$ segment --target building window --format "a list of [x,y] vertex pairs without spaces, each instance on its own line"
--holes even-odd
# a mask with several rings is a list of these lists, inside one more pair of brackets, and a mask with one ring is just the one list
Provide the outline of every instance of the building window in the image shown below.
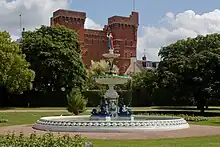
[[133,55],[131,51],[130,56],[131,58]]
[[127,53],[126,51],[124,56],[127,57]]
[[69,17],[66,17],[65,20],[67,22],[69,22]]

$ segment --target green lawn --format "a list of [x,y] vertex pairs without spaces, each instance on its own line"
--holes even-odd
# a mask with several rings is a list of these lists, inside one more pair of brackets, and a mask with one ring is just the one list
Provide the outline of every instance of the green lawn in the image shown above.
[[208,136],[204,137],[196,137],[190,138],[172,139],[165,139],[147,140],[138,140],[134,141],[130,140],[123,141],[103,140],[90,140],[88,141],[93,142],[94,146],[97,147],[220,147],[220,136]]
[[[55,113],[39,112],[35,113],[31,112],[7,112],[5,113],[0,113],[0,119],[6,119],[9,121],[6,123],[0,123],[0,126],[18,125],[27,124],[32,124],[36,122],[36,119],[37,121],[40,117],[47,116],[58,116],[62,114],[63,113]],[[64,115],[67,114],[66,112]]]
[[220,126],[220,117],[208,117],[208,120],[206,121],[192,122],[187,122],[190,124],[204,125],[213,126]]
[[[6,123],[0,123],[0,126],[6,126],[15,125],[32,124],[36,122],[39,118],[46,116],[55,116],[66,115],[70,115],[70,113],[53,112],[3,112],[1,113],[0,114],[0,119],[6,119],[9,121]],[[82,114],[84,114],[84,115],[89,113],[87,112]]]
[[0,110],[66,110],[66,108],[64,107],[32,107],[34,108],[30,107],[32,108],[22,107],[8,107],[6,108],[0,108]]

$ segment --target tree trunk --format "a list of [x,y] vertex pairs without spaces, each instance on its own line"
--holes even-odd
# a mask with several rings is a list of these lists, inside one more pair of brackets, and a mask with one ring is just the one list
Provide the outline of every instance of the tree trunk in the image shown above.
[[208,104],[207,102],[205,108],[207,111],[209,107],[208,108]]
[[205,105],[205,98],[201,97],[200,100],[200,111],[201,115],[203,115],[205,111],[205,107],[204,109]]
[[203,115],[205,111],[204,105],[205,107],[206,105],[205,97],[202,95],[203,94],[199,92],[199,93],[195,95],[195,99],[197,100],[197,110],[200,110],[201,115]]

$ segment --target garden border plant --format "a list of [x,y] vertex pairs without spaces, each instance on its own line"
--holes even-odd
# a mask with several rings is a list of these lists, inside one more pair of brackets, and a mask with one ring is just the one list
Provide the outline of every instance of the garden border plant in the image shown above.
[[3,147],[16,147],[20,146],[31,147],[69,147],[84,147],[85,143],[86,143],[85,140],[86,138],[81,137],[80,135],[76,135],[72,137],[68,135],[56,136],[55,136],[51,133],[44,133],[46,134],[39,136],[35,134],[37,133],[33,133],[28,137],[24,137],[24,135],[21,131],[18,137],[14,132],[8,132],[8,134],[0,137],[0,146]]
[[207,117],[197,116],[192,115],[192,116],[185,114],[164,114],[150,113],[145,113],[141,115],[153,116],[151,115],[160,116],[178,116],[183,118],[187,121],[192,121],[196,122],[203,121],[208,121],[208,118]]

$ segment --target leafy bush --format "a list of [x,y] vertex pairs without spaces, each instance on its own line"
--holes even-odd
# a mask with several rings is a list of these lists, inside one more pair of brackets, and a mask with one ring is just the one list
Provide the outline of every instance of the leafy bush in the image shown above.
[[191,116],[183,114],[176,115],[170,114],[155,114],[151,113],[153,114],[146,113],[143,115],[150,115],[148,116],[152,115],[156,116],[154,115],[159,116],[178,116],[183,118],[187,121],[196,121],[194,122],[202,121],[206,121],[209,119],[207,117],[195,116],[191,115],[193,116]]
[[0,123],[7,123],[9,121],[6,119],[0,119]]
[[85,111],[86,109],[87,100],[85,99],[80,90],[76,88],[77,89],[72,89],[72,90],[68,96],[67,97],[67,104],[68,102],[67,109],[68,111],[76,115],[77,115]]
[[187,121],[196,121],[194,122],[203,121],[207,121],[208,119],[209,118],[198,116],[192,116],[181,114],[178,116],[182,117]]
[[75,137],[71,137],[68,135],[60,136],[56,137],[52,135],[54,134],[48,133],[47,133],[41,136],[38,136],[34,133],[32,134],[28,137],[24,137],[24,136],[21,132],[20,134],[17,138],[14,133],[8,133],[7,135],[0,137],[0,146],[3,147],[84,147],[85,143],[84,138],[78,135],[73,136]]

